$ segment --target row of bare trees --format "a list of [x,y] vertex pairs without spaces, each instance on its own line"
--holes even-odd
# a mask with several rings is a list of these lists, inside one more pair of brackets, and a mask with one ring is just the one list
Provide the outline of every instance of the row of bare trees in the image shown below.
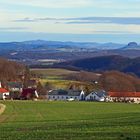
[[11,81],[20,80],[20,75],[24,73],[25,69],[25,66],[16,62],[10,61],[6,59],[0,58],[0,80],[3,84],[4,83],[8,81]]
[[95,86],[101,89],[105,89],[107,91],[125,91],[125,92],[127,91],[132,92],[130,91],[135,92],[135,91],[139,92],[140,90],[140,79],[137,77],[133,75],[127,74],[117,71],[108,71],[101,74],[101,75],[90,72],[86,72],[82,71],[84,72],[80,72],[77,74],[71,74],[66,77],[66,79],[74,80],[78,81],[89,82],[93,84],[94,86],[95,81],[99,81],[98,82]]

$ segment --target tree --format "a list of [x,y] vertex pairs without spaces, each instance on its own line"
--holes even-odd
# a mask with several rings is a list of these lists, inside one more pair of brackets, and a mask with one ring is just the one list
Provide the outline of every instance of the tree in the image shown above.
[[123,72],[113,71],[109,71],[104,73],[103,73],[99,80],[100,82],[101,87],[107,91],[112,91],[121,92],[119,91],[131,92],[140,91],[140,79],[137,78],[127,74],[121,73]]
[[45,88],[41,83],[42,82],[38,82],[37,89],[38,94],[41,95],[46,95],[47,92]]
[[29,83],[30,77],[31,79],[31,75],[29,67],[26,66],[25,72],[24,75],[24,80],[23,84],[24,88],[27,88]]
[[52,84],[50,82],[46,82],[45,85],[45,89],[48,91],[54,88]]

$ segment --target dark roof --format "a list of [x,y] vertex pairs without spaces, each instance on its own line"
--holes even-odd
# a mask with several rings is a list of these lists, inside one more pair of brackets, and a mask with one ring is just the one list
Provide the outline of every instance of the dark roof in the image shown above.
[[65,90],[60,89],[58,90],[52,90],[52,91],[47,94],[49,95],[67,95],[69,93]]
[[50,94],[47,95],[58,95],[71,96],[80,96],[81,92],[82,91],[76,90],[64,90],[60,89],[58,90],[54,90],[48,93]]
[[103,90],[99,90],[91,92],[94,93],[99,97],[106,97],[107,96],[107,92],[106,92]]
[[68,90],[68,95],[71,96],[80,96],[81,92],[80,90]]
[[22,88],[22,83],[20,82],[8,82],[8,87],[11,88]]

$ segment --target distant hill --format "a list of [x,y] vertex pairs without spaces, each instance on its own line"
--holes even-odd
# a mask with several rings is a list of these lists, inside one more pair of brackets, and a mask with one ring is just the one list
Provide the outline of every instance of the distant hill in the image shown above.
[[130,42],[129,44],[122,48],[120,49],[125,50],[140,50],[140,45],[135,42]]
[[133,58],[140,57],[140,48],[138,44],[134,42],[130,42],[128,45],[115,43],[110,43],[112,42],[106,43],[86,42],[67,42],[55,41],[35,40],[30,40],[32,41],[16,42],[10,42],[0,43],[0,57],[2,57],[7,58],[7,59],[16,61],[29,65],[43,65],[43,66],[47,65],[45,62],[45,64],[37,60],[53,59],[57,61],[61,60],[62,61],[78,60],[79,59],[91,58],[101,56],[119,55],[125,57]]
[[53,48],[57,49],[62,47],[66,49],[70,47],[71,48],[75,48],[75,47],[77,48],[96,49],[100,50],[117,49],[121,48],[126,45],[122,44],[112,43],[104,43],[88,42],[69,42],[53,41],[37,40],[30,40],[32,41],[16,42],[10,42],[0,43],[0,50],[30,50],[35,49],[39,50],[44,49],[55,49]]
[[[0,50],[49,50],[47,49],[52,50],[62,48],[68,49],[71,48],[74,50],[75,49],[83,49],[92,50],[90,49],[97,50],[117,50],[115,49],[124,50],[140,50],[140,45],[135,42],[131,42],[127,44],[129,45],[123,44],[108,42],[110,43],[105,43],[87,42],[67,42],[55,41],[37,40],[29,40],[31,41],[15,42],[0,42]],[[62,49],[59,50],[62,51]]]
[[116,55],[112,55],[114,56],[105,56],[90,58],[83,59],[72,61],[64,62],[59,64],[59,66],[72,67],[78,68],[82,70],[85,70],[97,72],[101,72],[111,70],[115,70],[124,72],[129,73],[133,73],[139,76],[140,76],[140,57],[138,58],[131,59],[131,58],[124,57]]

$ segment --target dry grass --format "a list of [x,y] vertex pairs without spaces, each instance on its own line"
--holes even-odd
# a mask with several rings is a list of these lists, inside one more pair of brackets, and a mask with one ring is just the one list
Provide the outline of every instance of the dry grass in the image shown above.
[[0,116],[5,110],[6,106],[4,104],[0,104]]
[[60,69],[56,68],[55,69],[51,68],[47,69],[31,69],[31,72],[36,74],[40,74],[50,76],[59,76],[66,75],[74,73],[79,73],[77,71],[73,71],[64,69]]

